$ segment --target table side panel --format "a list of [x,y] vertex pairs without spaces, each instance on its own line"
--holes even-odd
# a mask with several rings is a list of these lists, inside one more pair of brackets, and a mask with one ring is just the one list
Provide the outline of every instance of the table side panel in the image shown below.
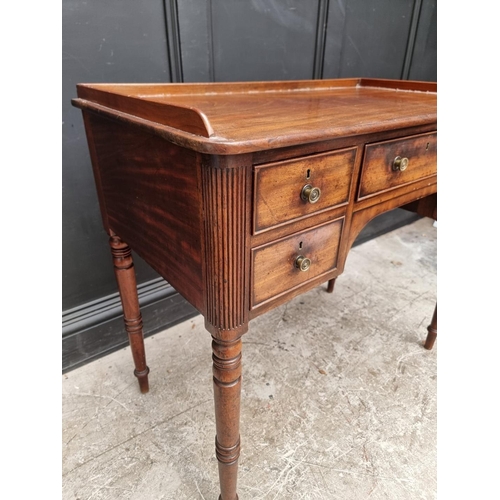
[[125,241],[199,311],[203,313],[203,288],[201,254],[202,215],[199,164],[199,156],[194,152],[137,129],[133,126],[115,122],[95,115],[89,115],[88,120],[93,132],[93,137],[102,190],[101,195],[104,201],[109,221],[109,227]]

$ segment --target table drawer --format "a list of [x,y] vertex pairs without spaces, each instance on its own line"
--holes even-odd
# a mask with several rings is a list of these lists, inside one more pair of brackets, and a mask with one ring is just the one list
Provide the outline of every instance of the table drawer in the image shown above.
[[365,153],[362,167],[358,199],[365,198],[380,192],[407,184],[435,174],[437,170],[437,134],[435,133],[425,134],[365,145]]
[[[252,250],[252,306],[256,306],[269,299],[277,296],[323,274],[336,269],[338,252],[344,218],[333,221],[256,248]],[[302,265],[302,270],[297,266]]]
[[[327,153],[255,167],[254,178],[254,234],[259,232],[314,213],[347,203],[351,179],[357,148],[350,148]],[[319,199],[314,198],[318,192],[315,188],[319,189]],[[310,186],[308,194],[306,187]]]

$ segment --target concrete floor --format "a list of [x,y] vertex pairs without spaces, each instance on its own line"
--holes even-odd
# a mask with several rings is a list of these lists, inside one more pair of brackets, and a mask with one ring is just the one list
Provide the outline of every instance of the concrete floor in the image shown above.
[[[244,338],[239,500],[259,499],[424,500],[436,499],[436,350],[426,351],[422,346],[434,307],[436,296],[436,230],[429,219],[421,220],[352,249],[343,275],[337,280],[334,294],[327,294],[323,285],[254,320]],[[198,317],[146,339],[151,391],[146,395],[139,394],[128,347],[63,376],[63,500],[131,499],[136,500],[217,500],[219,491],[214,439],[210,337],[203,327],[203,319]]]

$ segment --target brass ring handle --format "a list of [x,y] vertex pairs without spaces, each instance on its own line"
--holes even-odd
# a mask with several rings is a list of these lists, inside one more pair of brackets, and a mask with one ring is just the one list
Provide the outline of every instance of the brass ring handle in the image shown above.
[[394,159],[393,166],[394,167],[392,167],[394,171],[402,171],[406,170],[409,164],[409,161],[407,157],[402,158],[398,156]]
[[316,203],[320,198],[321,194],[321,190],[317,187],[313,187],[312,185],[308,184],[303,187],[301,193],[301,199],[306,202],[312,203]]
[[304,272],[308,270],[310,270],[309,269],[311,265],[311,260],[301,255],[296,258],[295,265],[299,270]]

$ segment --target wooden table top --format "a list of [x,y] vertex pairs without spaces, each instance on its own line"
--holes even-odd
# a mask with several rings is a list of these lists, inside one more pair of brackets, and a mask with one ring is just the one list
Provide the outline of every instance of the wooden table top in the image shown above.
[[435,83],[369,79],[343,79],[337,80],[314,80],[270,82],[180,84],[82,84],[78,86],[78,97],[73,104],[83,109],[92,109],[97,112],[146,127],[178,144],[201,152],[217,154],[236,154],[296,145],[340,137],[428,124],[437,121],[437,91]]

